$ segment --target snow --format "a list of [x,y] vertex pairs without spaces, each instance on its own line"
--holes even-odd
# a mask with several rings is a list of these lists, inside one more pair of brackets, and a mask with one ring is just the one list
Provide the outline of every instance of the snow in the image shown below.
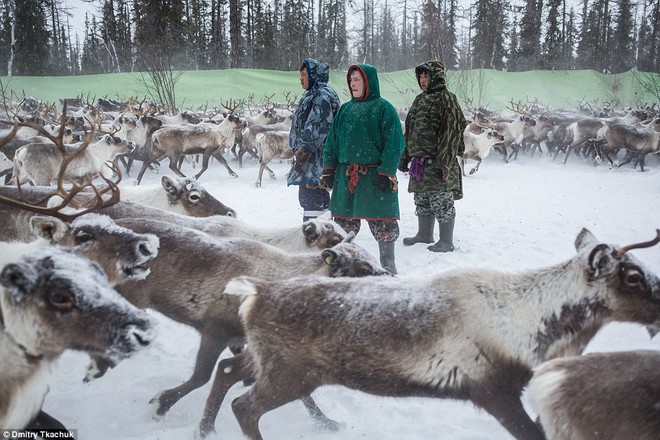
[[[477,174],[464,178],[465,198],[456,204],[455,252],[446,254],[431,253],[421,244],[406,248],[400,243],[403,237],[414,235],[417,225],[411,193],[407,193],[407,176],[400,175],[401,236],[397,242],[396,254],[398,273],[420,277],[454,268],[490,268],[507,271],[517,271],[548,266],[566,260],[574,254],[573,243],[581,228],[586,227],[602,241],[622,245],[650,240],[660,226],[660,160],[647,157],[648,171],[643,173],[631,168],[609,169],[604,165],[596,166],[573,157],[564,165],[547,157],[522,156],[506,165],[495,152],[485,160]],[[182,398],[162,420],[153,420],[148,401],[159,391],[179,385],[191,375],[199,340],[197,333],[188,327],[151,312],[159,321],[159,334],[153,346],[124,361],[102,378],[87,384],[81,383],[89,357],[81,353],[67,352],[59,362],[54,382],[45,403],[45,410],[62,421],[69,429],[77,429],[80,440],[115,440],[119,439],[164,440],[193,439],[210,388],[208,384]],[[322,440],[395,439],[507,440],[512,438],[490,415],[468,403],[438,399],[377,397],[335,386],[317,389],[313,395],[322,410],[342,425],[339,432],[326,432],[315,426],[300,402],[293,402],[265,415],[259,424],[266,440],[314,439]],[[262,188],[253,187],[259,165],[247,158],[238,178],[233,178],[215,161],[199,182],[217,198],[237,211],[240,219],[253,225],[266,228],[291,226],[302,222],[302,211],[298,204],[296,187],[287,187],[285,177],[289,164],[272,162],[269,166],[277,173],[277,180],[265,179]],[[660,350],[660,337],[650,340],[644,327],[632,324],[616,323],[604,328],[590,344],[587,351],[610,351],[642,348]],[[244,439],[232,413],[230,402],[245,391],[243,384],[236,384],[229,392],[216,421],[217,438],[231,440]],[[660,276],[660,245],[653,248],[632,251],[648,270]],[[355,241],[377,256],[377,245],[364,222]],[[160,185],[160,175],[147,173],[142,184]],[[192,176],[196,171],[186,161],[184,172]],[[121,185],[131,185],[134,178],[125,178]],[[163,165],[162,172],[171,172]]]

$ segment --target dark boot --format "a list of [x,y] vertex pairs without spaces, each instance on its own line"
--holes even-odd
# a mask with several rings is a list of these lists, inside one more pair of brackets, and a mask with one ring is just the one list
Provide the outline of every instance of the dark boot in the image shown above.
[[428,247],[429,250],[435,252],[450,252],[454,250],[453,241],[453,233],[455,221],[455,218],[452,218],[451,220],[445,223],[439,223],[439,240],[434,244]]
[[385,242],[381,241],[378,242],[379,246],[380,260],[382,266],[388,271],[393,274],[397,274],[395,263],[395,254],[394,250],[395,248],[395,242]]
[[403,244],[407,246],[412,245],[416,243],[434,243],[433,235],[435,220],[434,216],[422,215],[418,215],[418,231],[416,235],[412,237],[408,237],[403,239]]

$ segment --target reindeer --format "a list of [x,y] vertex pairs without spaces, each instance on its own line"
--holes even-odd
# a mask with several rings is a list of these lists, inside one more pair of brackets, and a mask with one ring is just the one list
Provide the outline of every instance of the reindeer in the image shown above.
[[[491,414],[518,440],[546,440],[542,430],[525,412],[520,397],[536,366],[555,357],[580,354],[602,326],[613,321],[634,322],[660,329],[660,278],[646,270],[628,251],[652,246],[660,242],[660,229],[653,240],[621,247],[600,242],[584,228],[575,239],[577,255],[557,265],[517,274],[480,269],[451,271],[421,279],[391,278],[327,279],[310,277],[277,281],[240,277],[227,283],[225,294],[238,296],[241,301],[240,313],[248,344],[242,364],[249,366],[243,376],[256,372],[256,381],[250,390],[233,401],[232,407],[244,434],[252,440],[263,439],[257,425],[262,415],[291,401],[310,394],[320,385],[335,384],[383,396],[421,396],[467,400]],[[207,402],[202,432],[213,418],[207,416],[217,403]],[[218,375],[210,396],[223,378]],[[232,380],[242,374],[232,371]]]
[[[90,181],[100,175],[111,178],[115,172],[112,166],[108,166],[108,162],[112,162],[116,156],[132,152],[135,148],[132,142],[110,135],[104,135],[96,143],[92,144],[78,155],[69,165],[64,175],[59,174],[63,161],[63,157],[59,147],[51,143],[34,143],[23,146],[17,150],[14,160],[14,177],[19,185],[28,182],[38,185],[49,185],[59,176],[66,179],[80,183],[84,181]],[[73,153],[80,149],[83,143],[67,145],[67,150]]]
[[65,350],[72,349],[106,357],[116,361],[126,358],[150,344],[153,339],[152,329],[153,323],[146,313],[131,305],[111,288],[103,273],[87,259],[57,248],[43,248],[22,254],[18,252],[14,243],[1,243],[0,304],[0,430],[29,428],[33,419],[51,423],[40,428],[61,427],[61,423],[40,411],[47,393],[55,362]]
[[[174,388],[160,392],[151,401],[157,416],[163,416],[179,399],[209,381],[218,357],[227,346],[236,351],[245,343],[238,313],[239,298],[222,295],[221,291],[228,280],[243,273],[271,279],[281,279],[303,275],[321,275],[327,277],[379,275],[389,275],[370,254],[350,242],[352,235],[344,242],[321,252],[290,253],[266,244],[243,238],[215,238],[202,232],[169,223],[143,219],[123,219],[116,223],[135,231],[156,234],[160,240],[159,256],[151,265],[152,275],[143,280],[127,282],[118,287],[119,292],[139,308],[151,308],[178,322],[191,326],[201,334],[201,340],[193,374],[186,382]],[[88,369],[87,381],[102,375],[112,364],[101,358]]]
[[[195,179],[200,177],[208,167],[210,157],[219,149],[233,145],[236,128],[244,126],[244,121],[238,116],[232,113],[219,124],[205,123],[194,125],[165,126],[155,131],[152,136],[152,143],[149,158],[144,162],[138,174],[137,183],[139,184],[148,166],[162,156],[167,156],[169,160],[169,168],[181,177],[186,177],[177,166],[181,157],[188,154],[203,154],[202,169],[196,174]],[[225,167],[231,176],[237,177],[236,173],[231,169],[222,155],[214,155]]]
[[638,350],[629,352],[609,353],[594,353],[581,356],[556,359],[538,366],[528,387],[528,397],[533,410],[537,413],[548,440],[616,440],[625,439],[648,440],[657,439],[660,432],[660,421],[658,404],[660,393],[660,351]]

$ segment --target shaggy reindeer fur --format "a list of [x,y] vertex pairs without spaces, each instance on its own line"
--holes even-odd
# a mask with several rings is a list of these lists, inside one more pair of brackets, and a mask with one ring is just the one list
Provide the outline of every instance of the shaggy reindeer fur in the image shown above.
[[[577,254],[567,261],[550,267],[518,274],[512,274],[483,269],[452,271],[422,279],[387,278],[337,279],[303,278],[272,282],[243,276],[228,283],[224,293],[242,295],[241,315],[248,342],[248,356],[257,380],[252,388],[233,402],[233,408],[243,432],[252,440],[262,439],[257,423],[263,414],[310,393],[323,384],[337,384],[377,395],[394,396],[423,396],[468,400],[491,414],[518,440],[542,440],[546,437],[524,410],[520,397],[536,365],[555,357],[579,354],[602,326],[611,321],[627,321],[653,326],[660,326],[660,279],[646,270],[628,251],[633,245],[621,249],[598,241],[589,231],[583,230],[576,239]],[[658,242],[654,241],[634,246],[647,247]]]
[[660,436],[660,351],[639,351],[608,353],[594,353],[583,356],[555,359],[539,366],[528,386],[528,397],[534,411],[538,414],[548,440],[657,440]]
[[[53,364],[67,348],[105,356],[116,361],[127,357],[152,342],[152,322],[145,312],[135,308],[113,290],[101,270],[85,258],[54,248],[41,248],[18,256],[16,247],[3,242],[0,281],[0,393],[0,429],[20,429],[27,426],[33,418],[39,414],[48,389]],[[19,248],[26,245],[19,243]]]

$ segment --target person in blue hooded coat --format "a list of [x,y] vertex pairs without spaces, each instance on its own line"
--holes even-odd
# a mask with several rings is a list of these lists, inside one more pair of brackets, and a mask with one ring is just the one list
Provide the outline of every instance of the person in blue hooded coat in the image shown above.
[[307,57],[303,62],[300,69],[300,83],[305,91],[302,96],[294,113],[289,136],[289,145],[294,151],[294,162],[287,178],[287,185],[297,185],[299,189],[298,196],[300,205],[303,209],[303,222],[323,214],[328,208],[330,197],[328,191],[320,186],[320,177],[322,172],[324,148],[325,142],[334,118],[340,108],[340,101],[336,93],[327,83],[329,79],[329,67],[325,62]]

